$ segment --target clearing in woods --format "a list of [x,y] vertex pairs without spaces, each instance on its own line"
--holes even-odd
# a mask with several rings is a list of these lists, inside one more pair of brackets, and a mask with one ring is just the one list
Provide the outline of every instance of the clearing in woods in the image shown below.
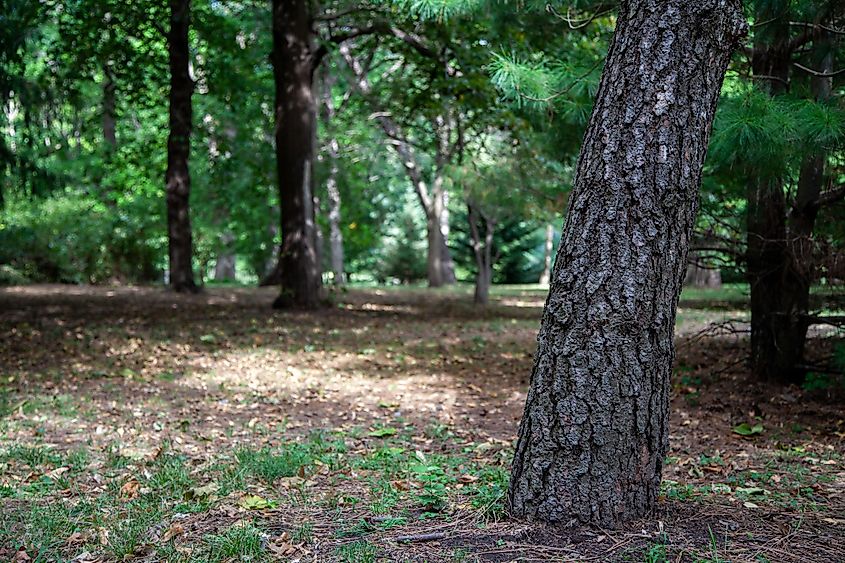
[[[671,410],[671,441],[659,514],[628,530],[557,529],[507,520],[503,512],[511,450],[524,400],[545,292],[536,288],[495,287],[491,306],[482,310],[469,305],[469,290],[355,289],[335,294],[335,308],[308,313],[270,311],[275,289],[211,288],[196,296],[177,295],[154,288],[28,287],[0,289],[0,560],[155,561],[299,560],[304,561],[808,561],[841,561],[845,555],[845,482],[843,392],[834,379],[817,374],[802,389],[766,387],[750,381],[743,363],[745,303],[742,289],[685,293],[680,306]],[[810,349],[820,358],[843,353],[842,345],[818,332]]]

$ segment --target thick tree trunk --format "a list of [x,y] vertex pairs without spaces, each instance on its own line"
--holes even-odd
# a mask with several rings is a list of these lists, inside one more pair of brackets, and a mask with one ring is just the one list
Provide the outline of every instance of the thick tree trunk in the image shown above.
[[189,75],[189,44],[188,39],[190,8],[190,0],[170,0],[171,11],[168,44],[171,76],[168,151],[168,162],[166,174],[166,185],[168,228],[170,284],[175,291],[197,291],[192,268],[192,233],[189,215],[190,181],[188,162],[190,151],[190,138],[192,127],[192,105],[191,100],[194,84]]
[[309,8],[310,4],[307,0],[273,0],[273,62],[276,97],[275,104],[276,125],[275,139],[281,212],[282,246],[280,255],[281,293],[274,303],[275,308],[294,307],[313,308],[318,306],[321,281],[315,246],[315,226],[312,194],[313,148],[315,121],[315,105],[312,83],[312,38]]
[[615,32],[579,160],[576,180],[541,326],[532,377],[514,460],[509,499],[510,510],[515,517],[556,522],[578,521],[609,527],[648,514],[656,504],[663,460],[667,450],[669,381],[673,360],[673,326],[697,205],[701,171],[714,112],[731,51],[745,27],[739,0],[646,0],[622,2]]
[[552,257],[554,238],[554,230],[553,226],[550,222],[546,227],[546,230],[544,246],[544,254],[543,269],[540,276],[539,284],[544,285],[549,285],[551,275]]

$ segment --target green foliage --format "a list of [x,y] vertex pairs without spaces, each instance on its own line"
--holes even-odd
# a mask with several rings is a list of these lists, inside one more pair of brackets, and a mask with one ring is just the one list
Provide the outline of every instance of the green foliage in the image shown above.
[[261,479],[269,485],[279,478],[296,476],[300,470],[304,470],[311,462],[311,453],[306,446],[298,444],[292,444],[274,452],[268,449],[264,449],[257,451],[246,449],[241,449],[236,453],[236,457],[242,470]]
[[160,240],[149,215],[134,209],[131,202],[124,208],[110,208],[93,197],[69,193],[43,200],[20,200],[9,202],[0,215],[0,262],[4,262],[18,275],[28,280],[79,283],[96,283],[115,278],[130,281],[149,281],[157,277],[161,249]]
[[424,279],[427,271],[426,252],[423,242],[425,238],[423,230],[417,223],[413,215],[407,213],[400,217],[396,229],[396,235],[388,241],[383,260],[378,266],[377,275],[380,280],[385,281],[396,280],[402,283],[409,283]]
[[262,540],[261,531],[250,522],[236,524],[219,534],[206,536],[206,542],[209,552],[209,562],[219,562],[235,560],[240,561],[257,561],[265,558],[265,551]]

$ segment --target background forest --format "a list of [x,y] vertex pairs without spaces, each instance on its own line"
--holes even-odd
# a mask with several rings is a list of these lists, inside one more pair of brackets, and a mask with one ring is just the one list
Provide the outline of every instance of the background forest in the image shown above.
[[[472,0],[5,0],[0,12],[0,284],[0,315],[9,324],[0,338],[0,429],[11,444],[36,438],[37,448],[0,450],[0,497],[13,503],[0,520],[0,553],[52,560],[84,550],[112,561],[142,555],[177,561],[192,557],[166,542],[183,535],[197,538],[206,561],[268,556],[284,559],[319,553],[314,537],[333,535],[329,561],[375,561],[378,548],[366,538],[407,524],[414,545],[428,518],[502,522],[513,421],[519,418],[542,301],[555,285],[554,266],[581,150],[619,14],[617,3],[595,0],[505,2]],[[821,528],[787,528],[795,561],[804,549],[845,549],[831,529],[843,525],[841,400],[845,384],[845,5],[839,0],[746,0],[747,35],[730,60],[712,126],[675,335],[678,351],[672,387],[672,435],[662,501],[728,493],[735,506],[822,513]],[[36,533],[38,518],[13,502],[70,490],[63,473],[89,483],[93,466],[110,480],[103,518],[66,513],[46,539]],[[335,474],[377,476],[363,488],[299,504],[283,534],[261,518],[233,526],[234,512],[213,525],[199,516],[196,531],[170,517],[229,506],[244,512],[275,510],[274,494],[336,487]],[[77,426],[80,434],[96,432],[97,463],[71,459],[75,451],[49,433],[81,418],[109,419]],[[611,538],[623,554],[659,562],[667,558],[663,521],[647,542]],[[686,529],[680,553],[702,561],[709,541]],[[126,397],[156,395],[133,415],[114,412],[115,391]],[[220,461],[202,448],[236,436],[248,445]],[[784,546],[767,527],[767,552],[749,540],[735,551],[750,560]],[[114,432],[154,421],[158,439],[133,431],[128,454]],[[532,535],[533,556],[550,558],[561,545]],[[434,560],[458,560],[466,546],[446,545]],[[793,460],[813,455],[813,469],[791,473]],[[202,407],[180,394],[188,387],[206,393]],[[278,443],[273,432],[319,431]],[[315,516],[330,507],[343,517],[331,524]],[[566,556],[602,558],[603,545]],[[777,518],[761,516],[748,525],[756,532]],[[503,528],[498,534],[518,544],[521,532]],[[680,523],[690,517],[685,504],[669,520]],[[84,521],[112,538],[83,533]],[[729,517],[710,506],[710,523]],[[497,377],[489,389],[477,373]]]

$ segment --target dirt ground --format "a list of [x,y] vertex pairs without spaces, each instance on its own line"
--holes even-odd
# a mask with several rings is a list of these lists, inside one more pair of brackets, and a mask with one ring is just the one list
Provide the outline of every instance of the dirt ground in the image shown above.
[[[539,291],[499,291],[487,309],[474,308],[464,292],[397,289],[354,289],[333,294],[334,306],[313,313],[272,311],[273,289],[210,288],[200,295],[179,296],[157,288],[99,288],[68,286],[31,286],[0,289],[0,466],[0,560],[201,560],[400,561],[845,561],[845,394],[836,375],[815,377],[802,388],[781,388],[750,381],[743,360],[747,345],[741,304],[698,299],[681,301],[676,339],[677,356],[671,405],[671,437],[659,513],[625,530],[547,527],[508,520],[501,511],[509,457],[521,414],[544,296]],[[268,470],[234,451],[264,452],[314,440],[315,431],[331,436],[332,442],[298,465],[294,475],[261,480]],[[120,504],[140,502],[155,497],[157,521],[146,522],[128,549],[117,550],[122,531],[139,518],[121,512]],[[69,506],[51,542],[38,535],[27,510],[55,503]],[[842,334],[816,333],[808,348],[811,361],[829,365],[842,346]],[[163,458],[178,459],[182,489],[167,497],[174,484],[156,485]],[[244,530],[255,531],[255,550],[218,547]],[[234,466],[254,477],[220,493],[225,474]],[[76,506],[93,498],[104,504],[81,513]],[[217,494],[196,493],[212,485]]]

